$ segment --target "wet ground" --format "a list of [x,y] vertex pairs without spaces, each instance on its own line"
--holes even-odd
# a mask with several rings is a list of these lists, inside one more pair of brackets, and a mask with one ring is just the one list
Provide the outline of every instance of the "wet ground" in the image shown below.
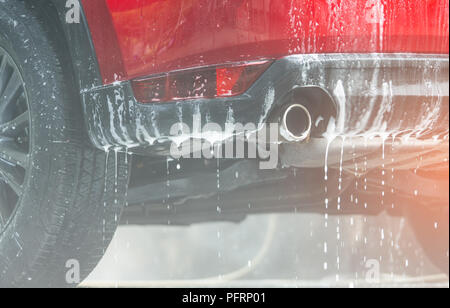
[[253,215],[240,224],[224,223],[208,223],[185,227],[163,226],[126,226],[120,227],[104,259],[86,282],[84,286],[176,287],[290,287],[313,286],[439,286],[448,287],[449,279],[432,265],[415,239],[414,233],[405,219],[383,215],[377,217],[347,216],[343,217],[314,214]]

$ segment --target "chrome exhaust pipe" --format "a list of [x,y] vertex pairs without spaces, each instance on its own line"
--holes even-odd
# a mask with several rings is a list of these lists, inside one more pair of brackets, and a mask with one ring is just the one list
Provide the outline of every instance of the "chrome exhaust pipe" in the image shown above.
[[312,118],[310,113],[308,109],[304,106],[300,104],[292,104],[287,107],[282,115],[281,119],[280,134],[282,138],[289,142],[302,142],[306,141],[310,138],[312,127]]

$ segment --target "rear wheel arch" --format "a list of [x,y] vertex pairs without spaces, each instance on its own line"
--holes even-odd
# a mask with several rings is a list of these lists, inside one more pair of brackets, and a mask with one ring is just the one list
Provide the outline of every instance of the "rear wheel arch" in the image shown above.
[[[66,6],[66,1],[56,0],[38,0],[30,2],[26,1],[26,5],[31,15],[38,19],[47,35],[46,39],[51,45],[51,47],[59,57],[58,61],[62,70],[67,83],[79,107],[78,112],[82,115],[84,123],[86,121],[82,99],[81,92],[86,89],[101,85],[101,78],[94,47],[91,39],[88,26],[80,3],[80,24],[66,22],[66,15],[69,9]],[[82,126],[85,130],[87,125]]]

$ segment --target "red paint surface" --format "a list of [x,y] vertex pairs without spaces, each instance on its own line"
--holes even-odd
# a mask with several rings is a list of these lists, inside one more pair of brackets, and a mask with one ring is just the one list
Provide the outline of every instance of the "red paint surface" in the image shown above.
[[[379,52],[386,53],[399,52],[448,54],[449,50],[449,0],[125,0],[82,0],[91,30],[104,82],[109,83],[115,80],[126,80],[186,68],[265,58],[276,58],[292,54],[317,53],[359,53]],[[99,12],[106,7],[109,12]]]

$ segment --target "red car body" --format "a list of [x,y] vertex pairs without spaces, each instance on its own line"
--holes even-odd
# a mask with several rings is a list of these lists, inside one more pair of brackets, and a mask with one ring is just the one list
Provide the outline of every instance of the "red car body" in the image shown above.
[[[164,0],[81,0],[102,82],[91,89],[82,90],[91,138],[98,147],[126,147],[138,152],[166,155],[168,150],[154,150],[153,146],[170,140],[170,125],[197,112],[222,126],[231,110],[237,123],[267,123],[286,102],[286,95],[292,100],[317,100],[309,107],[316,110],[312,120],[341,118],[341,133],[359,135],[370,132],[381,135],[418,133],[414,137],[448,140],[448,93],[449,0]],[[443,156],[429,156],[428,165],[449,155],[441,146],[439,151]],[[316,165],[323,167],[322,150],[311,154],[315,159],[320,156]],[[320,139],[327,128],[322,126],[312,137]],[[295,159],[283,162],[298,166],[305,165]],[[435,120],[426,120],[430,110],[434,110]],[[401,167],[406,169],[415,164],[410,161]],[[196,93],[198,85],[194,79],[204,83]],[[276,93],[267,103],[271,89]],[[382,162],[375,160],[373,167],[381,166]],[[308,156],[304,149],[293,150]],[[423,146],[413,145],[415,151]],[[338,157],[342,150],[336,149]]]
[[353,53],[402,53],[449,54],[449,0],[415,0],[411,1],[391,0],[236,0],[82,0],[83,5],[90,28],[104,84],[188,68],[270,58],[275,59],[294,54]]

